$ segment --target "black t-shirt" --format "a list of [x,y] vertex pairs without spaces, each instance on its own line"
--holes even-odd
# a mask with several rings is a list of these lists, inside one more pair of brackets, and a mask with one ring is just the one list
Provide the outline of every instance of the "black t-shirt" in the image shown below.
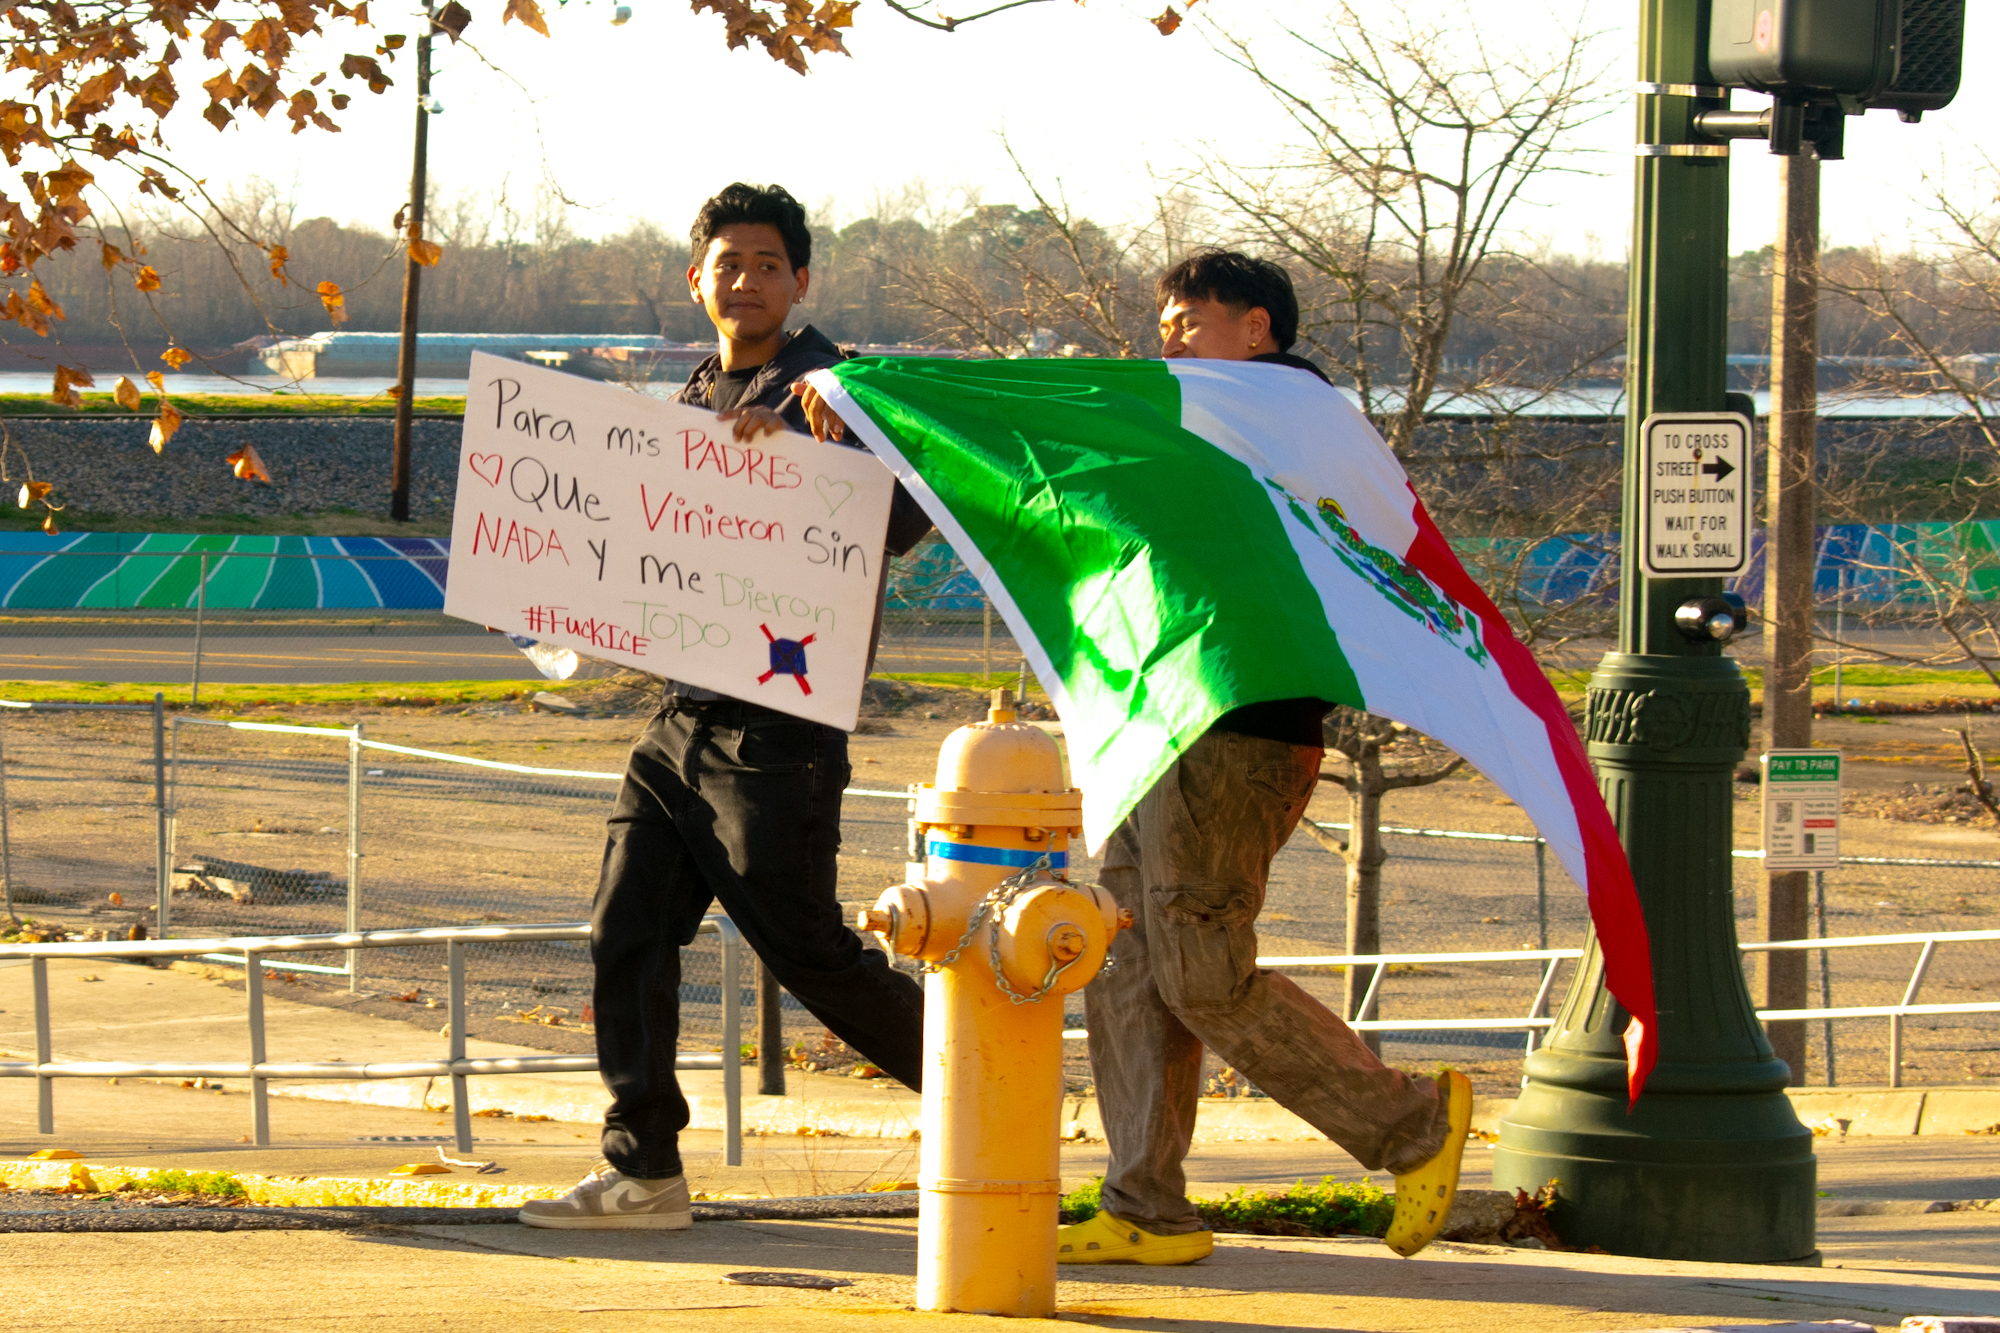
[[709,409],[718,412],[734,409],[742,399],[763,366],[758,366],[736,370],[720,370],[717,374],[710,395]]

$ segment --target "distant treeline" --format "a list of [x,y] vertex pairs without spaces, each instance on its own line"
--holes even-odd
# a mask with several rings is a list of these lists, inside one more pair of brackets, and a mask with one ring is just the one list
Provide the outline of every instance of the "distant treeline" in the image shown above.
[[[1031,209],[986,204],[918,216],[871,217],[816,232],[812,287],[801,313],[833,338],[846,343],[927,343],[1001,352],[1148,355],[1157,347],[1152,281],[1192,240],[1171,242]],[[157,216],[112,235],[128,247],[141,245],[161,284],[150,294],[136,290],[129,269],[106,273],[94,250],[60,256],[41,270],[47,289],[68,316],[55,335],[64,344],[182,345],[207,352],[260,335],[298,336],[332,328],[314,288],[329,279],[345,291],[349,330],[394,330],[400,318],[403,259],[390,230],[318,217],[296,221],[273,191],[259,187],[233,197],[207,218]],[[429,234],[444,245],[444,260],[423,275],[421,327],[432,332],[654,333],[677,341],[706,341],[713,331],[686,291],[686,237],[648,221],[596,240],[578,236],[566,207],[546,199],[524,214],[502,201],[467,197],[433,202]],[[1480,285],[1456,311],[1441,382],[1515,383],[1616,376],[1623,329],[1627,276],[1622,262],[1556,253],[1490,256]],[[1422,317],[1385,299],[1377,309],[1315,276],[1300,275],[1307,350],[1349,363],[1363,342],[1383,384],[1394,383],[1398,322]],[[1740,254],[1731,264],[1732,351],[1755,353],[1769,349],[1770,250]],[[1905,350],[1855,302],[1829,299],[1822,310],[1823,345],[1830,353],[1896,355]],[[1946,331],[1953,347],[2000,351],[1989,322]],[[1925,261],[1913,257],[1901,278],[1916,287],[1937,279]],[[286,250],[283,282],[252,238]],[[51,344],[16,333],[22,352],[60,355]],[[1844,262],[1836,251],[1825,258],[1830,274]]]

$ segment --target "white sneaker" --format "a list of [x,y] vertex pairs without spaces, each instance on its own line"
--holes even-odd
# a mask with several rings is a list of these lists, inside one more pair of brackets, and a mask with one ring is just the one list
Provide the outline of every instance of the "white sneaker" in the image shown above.
[[529,1201],[518,1211],[518,1221],[531,1226],[564,1229],[685,1229],[693,1225],[689,1193],[684,1174],[665,1179],[645,1180],[628,1177],[607,1163],[602,1163],[561,1199]]

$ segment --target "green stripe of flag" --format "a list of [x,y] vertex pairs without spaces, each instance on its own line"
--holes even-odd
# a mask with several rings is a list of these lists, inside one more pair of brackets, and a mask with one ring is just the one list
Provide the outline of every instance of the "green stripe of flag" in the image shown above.
[[[1081,766],[1121,777],[1120,813],[1219,716],[1239,702],[1313,696],[1364,708],[1365,699],[1311,583],[1295,558],[1270,559],[1291,546],[1269,491],[1246,465],[1181,427],[1181,385],[1161,362],[988,361],[974,363],[863,359],[843,363],[831,372],[963,529],[960,553],[992,566],[1057,679],[1043,683],[1069,697],[1063,713],[1123,719],[1096,754],[1077,756]],[[1165,528],[1190,539],[1155,545],[1143,534]]]

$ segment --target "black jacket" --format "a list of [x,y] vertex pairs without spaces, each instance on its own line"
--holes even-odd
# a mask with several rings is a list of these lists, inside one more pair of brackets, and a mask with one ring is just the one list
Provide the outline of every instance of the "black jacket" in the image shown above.
[[[806,375],[847,359],[848,355],[811,325],[793,332],[774,358],[759,369],[736,406],[760,406],[776,410],[794,432],[810,433],[800,398],[790,391],[791,385]],[[913,548],[932,528],[931,520],[900,482],[895,484],[885,544],[890,556],[901,556]],[[722,366],[719,352],[700,362],[674,400],[697,407],[708,407]],[[864,448],[850,429],[842,443],[855,448]]]

